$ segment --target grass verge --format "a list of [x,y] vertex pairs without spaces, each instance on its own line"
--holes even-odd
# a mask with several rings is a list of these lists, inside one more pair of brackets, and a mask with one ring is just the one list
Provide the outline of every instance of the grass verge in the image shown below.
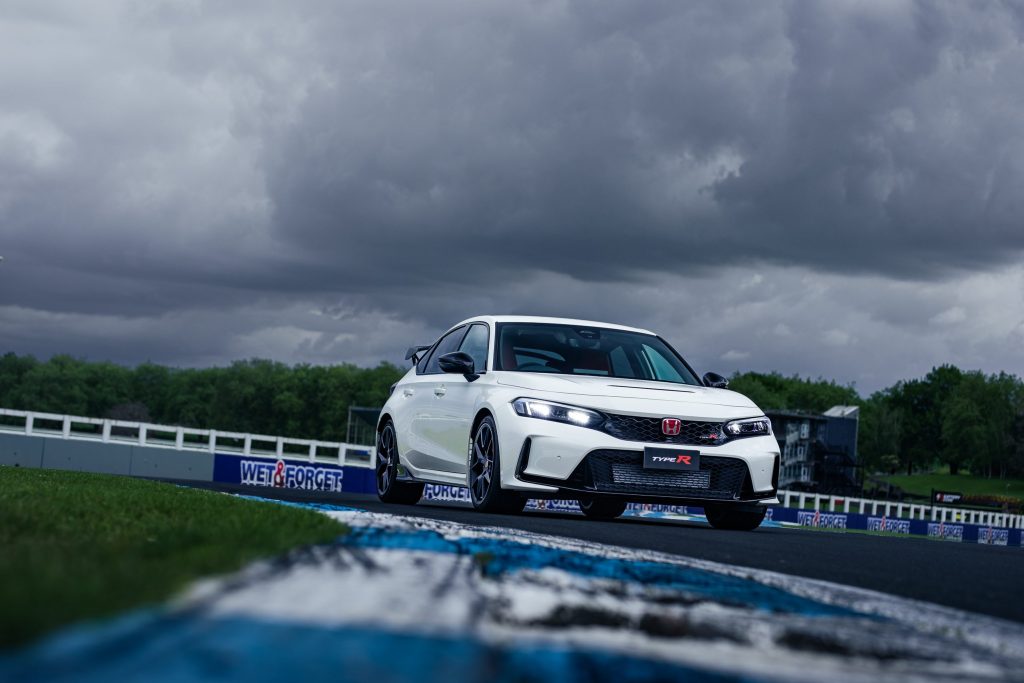
[[0,638],[0,649],[24,643],[58,627],[78,620],[113,615],[123,610],[163,601],[200,577],[233,571],[258,558],[280,554],[296,546],[330,541],[346,531],[345,526],[315,511],[250,501],[212,492],[125,477],[59,471],[0,467]]
[[966,474],[932,473],[934,474],[904,475],[897,475],[882,477],[888,482],[901,488],[910,494],[929,496],[932,490],[960,492],[967,496],[980,496],[1003,497],[1024,500],[1024,479],[1010,479],[988,478]]

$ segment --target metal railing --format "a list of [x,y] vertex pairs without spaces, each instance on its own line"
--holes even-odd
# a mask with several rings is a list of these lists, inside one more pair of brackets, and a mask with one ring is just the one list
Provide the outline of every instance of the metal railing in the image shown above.
[[[375,463],[375,448],[353,444],[193,428],[17,410],[0,409],[0,433],[9,433],[171,449],[215,453],[228,453],[311,461],[330,462],[348,466],[373,467]],[[859,513],[892,518],[917,519],[937,522],[977,524],[983,526],[1024,529],[1024,515],[923,504],[916,504],[786,490],[779,490],[778,496],[783,506],[827,512]]]
[[0,433],[6,433],[168,449],[217,453],[228,453],[299,460],[329,462],[345,465],[374,467],[375,448],[354,444],[194,428],[18,410],[0,409]]
[[859,513],[890,518],[915,519],[948,523],[962,523],[1005,528],[1024,529],[1024,515],[982,510],[949,507],[940,505],[909,503],[870,499],[795,491],[780,490],[777,495],[784,506],[827,512]]

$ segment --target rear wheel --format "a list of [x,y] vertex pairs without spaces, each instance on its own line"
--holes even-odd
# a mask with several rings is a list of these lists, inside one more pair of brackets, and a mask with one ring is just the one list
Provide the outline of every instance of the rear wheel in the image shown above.
[[623,514],[627,506],[627,502],[614,499],[604,498],[580,498],[578,501],[580,509],[587,518],[602,520],[608,520],[616,518]]
[[716,529],[750,531],[759,527],[766,515],[767,507],[761,507],[756,510],[742,509],[737,509],[727,506],[707,505],[705,509],[705,514],[710,524]]
[[522,511],[526,503],[526,498],[518,494],[501,490],[500,481],[500,456],[495,423],[492,417],[486,416],[478,424],[473,433],[469,458],[468,480],[473,506],[477,511],[501,513],[514,513]]
[[378,434],[376,458],[376,481],[378,497],[382,502],[413,505],[418,502],[422,496],[424,485],[420,483],[404,482],[398,481],[399,456],[393,423],[389,419]]

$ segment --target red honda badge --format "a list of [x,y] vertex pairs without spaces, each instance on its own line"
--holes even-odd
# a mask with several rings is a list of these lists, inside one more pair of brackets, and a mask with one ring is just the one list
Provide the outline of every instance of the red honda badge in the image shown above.
[[677,418],[664,418],[662,422],[662,431],[664,435],[671,436],[679,435],[681,431],[681,420]]

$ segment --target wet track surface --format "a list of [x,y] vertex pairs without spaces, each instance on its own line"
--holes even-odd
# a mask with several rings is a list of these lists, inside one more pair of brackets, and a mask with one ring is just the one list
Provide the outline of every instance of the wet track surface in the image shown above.
[[[482,515],[458,504],[382,505],[372,496],[247,488],[246,498],[318,511],[349,528],[333,540],[254,562],[236,572],[199,581],[169,600],[102,620],[71,625],[21,650],[0,655],[0,680],[58,683],[195,683],[260,683],[298,677],[305,681],[404,683],[444,683],[455,679],[471,683],[687,681],[906,683],[1024,680],[1024,624],[893,594],[923,591],[926,597],[968,602],[967,609],[1016,617],[1017,603],[1008,592],[991,601],[980,595],[994,562],[1019,562],[1019,554],[953,542],[843,535],[780,527],[774,522],[754,533],[724,533],[709,529],[701,516],[684,513],[595,524],[577,514],[534,511],[514,516]],[[911,566],[918,562],[951,566],[964,573],[982,572],[983,579],[939,590],[949,572]],[[854,577],[850,582],[882,591],[836,583],[836,574]],[[824,571],[825,581],[797,575]],[[637,516],[665,511],[635,510]]]
[[[300,491],[260,489],[260,495],[287,500],[334,503],[376,512],[413,516],[483,526],[498,526],[616,546],[647,550],[825,580],[1024,623],[1024,604],[1016,588],[1024,577],[1024,553],[1023,549],[911,538],[902,538],[784,528],[761,528],[754,532],[719,531],[697,523],[626,518],[609,522],[592,521],[575,514],[531,510],[517,515],[480,514],[462,505],[427,502],[412,506],[382,504],[373,496],[361,494],[330,494]],[[252,493],[252,488],[217,486],[223,490]]]

